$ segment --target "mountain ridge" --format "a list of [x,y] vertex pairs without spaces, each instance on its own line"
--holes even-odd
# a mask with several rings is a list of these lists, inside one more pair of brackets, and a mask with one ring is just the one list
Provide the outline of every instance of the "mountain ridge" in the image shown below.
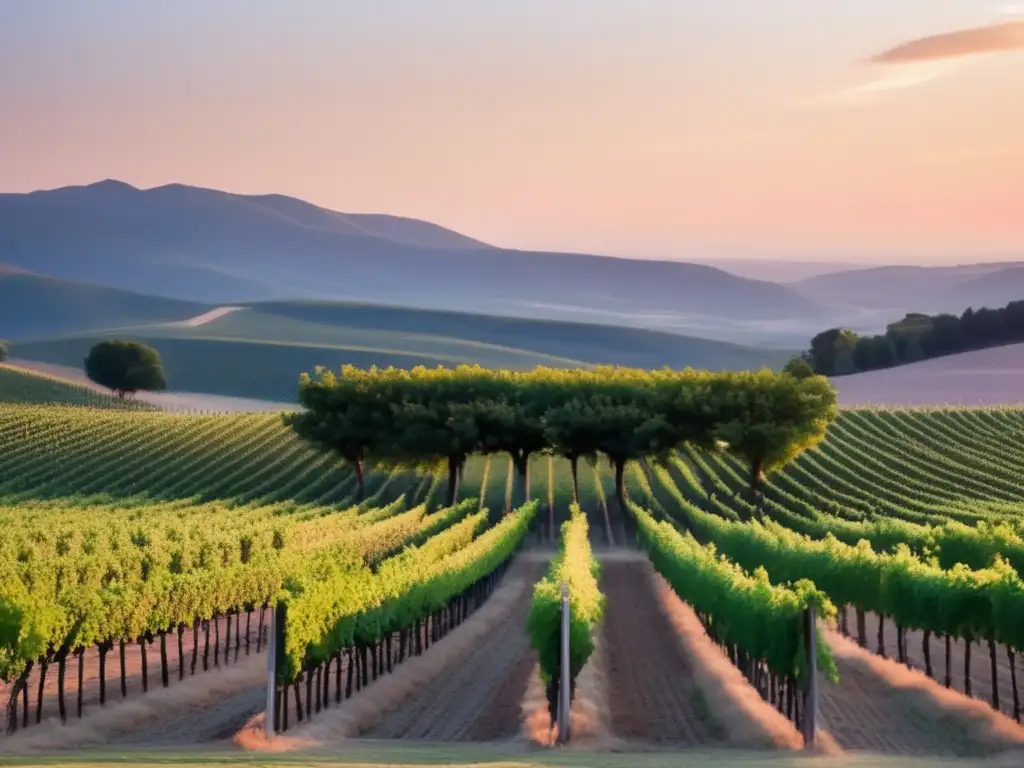
[[0,258],[14,266],[64,278],[210,304],[297,298],[355,300],[537,316],[599,310],[612,312],[753,321],[821,319],[823,309],[815,302],[778,283],[739,277],[707,264],[498,248],[426,222],[383,214],[344,214],[281,195],[247,196],[173,183],[143,191],[123,182],[108,180],[89,185],[0,196]]

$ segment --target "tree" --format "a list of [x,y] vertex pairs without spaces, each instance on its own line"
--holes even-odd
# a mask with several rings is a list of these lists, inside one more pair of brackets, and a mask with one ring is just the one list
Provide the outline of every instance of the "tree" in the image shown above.
[[149,346],[136,341],[110,340],[101,342],[93,346],[84,362],[86,374],[91,381],[114,391],[119,398],[123,398],[138,391],[163,391],[166,387],[166,380],[159,352]]
[[0,339],[0,362],[4,362],[8,358],[9,352],[9,345],[7,341]]
[[350,366],[344,366],[339,377],[325,368],[317,368],[313,377],[305,373],[300,376],[299,401],[307,410],[283,415],[284,423],[292,428],[298,436],[320,448],[336,452],[354,468],[357,486],[357,501],[361,502],[365,497],[364,463],[367,456],[391,436],[394,430],[391,401],[378,395],[384,394],[376,371],[363,371]]
[[822,375],[829,376],[851,372],[845,369],[852,366],[852,354],[859,338],[857,334],[850,329],[833,328],[819,334],[812,339],[808,355],[815,372]]
[[804,356],[795,356],[789,360],[783,369],[783,372],[792,376],[798,379],[803,379],[815,375],[814,369]]
[[723,385],[718,392],[722,419],[714,432],[726,445],[729,452],[747,462],[750,469],[750,489],[755,501],[758,500],[765,473],[784,465],[804,450],[820,442],[837,413],[836,393],[828,381],[821,377],[797,380],[789,376],[776,376],[767,371],[758,373],[723,374]]

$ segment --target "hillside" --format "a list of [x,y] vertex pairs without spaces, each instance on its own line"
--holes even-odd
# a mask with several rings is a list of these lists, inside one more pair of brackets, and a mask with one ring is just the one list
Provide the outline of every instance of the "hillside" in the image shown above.
[[335,368],[347,363],[362,367],[394,365],[400,367],[470,364],[499,368],[528,369],[540,365],[558,367],[584,367],[597,364],[613,364],[647,368],[692,367],[722,370],[781,366],[789,354],[639,329],[540,321],[352,304],[286,302],[260,305],[220,315],[198,326],[182,324],[138,328],[110,334],[84,333],[12,345],[11,357],[79,368],[90,347],[100,339],[112,336],[142,340],[161,352],[170,390],[293,402],[299,373],[323,365]]
[[792,287],[807,297],[828,304],[840,306],[887,311],[891,314],[952,312],[958,315],[969,307],[1001,307],[1015,300],[1024,299],[1024,265],[1007,262],[935,267],[913,266],[887,266],[843,271],[812,277],[792,283]]
[[13,340],[37,338],[76,331],[88,331],[182,320],[201,313],[205,307],[197,303],[140,294],[108,287],[48,277],[17,270],[0,268],[0,337]]
[[840,405],[847,407],[874,405],[882,406],[1013,405],[1024,403],[1024,343],[951,355],[888,369],[837,377],[832,382],[837,391]]
[[649,326],[668,327],[696,319],[809,322],[822,315],[816,303],[779,284],[738,277],[709,266],[665,261],[641,261],[575,254],[520,251],[489,247],[433,225],[394,217],[341,214],[281,196],[246,196],[179,185],[143,190],[110,180],[88,186],[0,196],[0,220],[5,260],[16,266],[51,275],[207,303],[225,303],[301,297],[351,300],[547,317],[642,315]]
[[90,407],[129,410],[146,409],[148,405],[139,401],[121,401],[111,395],[100,392],[93,386],[71,380],[69,377],[50,374],[4,363],[0,365],[0,403],[81,405]]

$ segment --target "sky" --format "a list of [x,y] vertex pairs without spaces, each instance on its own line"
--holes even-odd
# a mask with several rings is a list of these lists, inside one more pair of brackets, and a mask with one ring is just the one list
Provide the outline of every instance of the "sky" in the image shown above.
[[492,243],[510,247],[688,259],[731,257],[937,262],[1024,257],[1024,6],[969,0],[266,0],[4,0],[0,34],[0,191],[19,192],[117,178],[144,188],[177,182],[246,193],[280,192],[345,212],[382,212],[427,219]]

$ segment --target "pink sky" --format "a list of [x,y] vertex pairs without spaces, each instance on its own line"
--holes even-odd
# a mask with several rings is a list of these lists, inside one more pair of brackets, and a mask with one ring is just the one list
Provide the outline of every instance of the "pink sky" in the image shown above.
[[527,0],[507,7],[464,0],[412,0],[200,3],[40,0],[19,9],[0,35],[0,189],[19,192],[115,177],[145,188],[174,181],[242,192],[281,192],[339,210],[387,212],[429,219],[499,245],[687,258],[721,255],[928,261],[1024,255],[1024,9],[966,0],[867,0],[853,4],[816,0],[636,0]]

